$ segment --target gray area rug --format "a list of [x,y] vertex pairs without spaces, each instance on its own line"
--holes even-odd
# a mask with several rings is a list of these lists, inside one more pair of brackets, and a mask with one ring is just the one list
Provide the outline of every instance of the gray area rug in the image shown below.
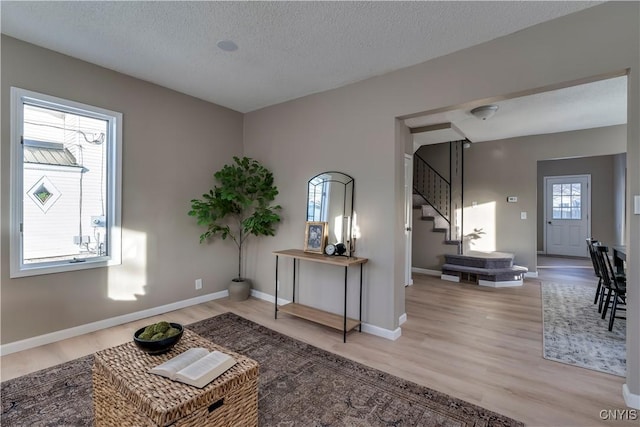
[[543,282],[541,287],[542,291],[542,298],[544,333],[543,357],[547,359],[620,376],[625,376],[626,368],[626,319],[615,319],[612,332],[608,331],[609,312],[606,319],[602,319],[593,301],[595,294],[595,287],[568,284],[548,283]]
[[[259,426],[265,426],[518,426],[524,426],[520,422],[444,394],[365,366],[293,339],[233,314],[227,313],[188,325],[191,330],[219,344],[250,357],[259,362]],[[2,416],[0,420],[3,426],[93,426],[91,370],[93,356],[87,356],[64,364],[5,382],[1,384]]]

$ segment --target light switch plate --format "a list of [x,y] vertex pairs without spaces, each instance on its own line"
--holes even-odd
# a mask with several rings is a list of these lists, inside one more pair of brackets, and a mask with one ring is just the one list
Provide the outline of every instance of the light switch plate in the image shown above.
[[639,215],[640,215],[640,195],[635,195],[634,198],[634,214]]
[[516,196],[511,196],[507,197],[507,202],[512,203],[514,203],[518,201],[518,197]]
[[527,219],[527,212],[521,212],[521,219],[523,220]]

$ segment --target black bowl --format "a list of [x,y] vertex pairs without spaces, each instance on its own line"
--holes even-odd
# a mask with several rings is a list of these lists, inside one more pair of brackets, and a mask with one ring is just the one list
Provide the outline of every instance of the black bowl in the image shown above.
[[172,327],[179,329],[179,333],[171,337],[160,340],[153,341],[137,338],[145,330],[146,326],[141,328],[134,333],[134,342],[140,349],[149,354],[160,354],[168,351],[181,339],[184,330],[182,325],[177,323],[169,323]]

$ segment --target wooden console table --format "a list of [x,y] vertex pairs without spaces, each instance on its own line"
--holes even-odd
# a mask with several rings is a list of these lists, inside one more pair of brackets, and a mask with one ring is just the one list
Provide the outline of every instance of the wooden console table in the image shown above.
[[[296,249],[287,249],[289,250],[274,251],[273,253],[276,257],[275,286],[275,319],[280,311],[336,329],[343,331],[343,342],[346,342],[346,336],[347,332],[357,327],[361,330],[362,304],[363,265],[368,262],[367,258],[348,257],[338,256],[329,256],[321,254],[311,253]],[[342,316],[295,302],[296,280],[296,264],[299,264],[300,260],[327,264],[344,267],[344,310]],[[293,292],[292,303],[287,304],[282,306],[278,306],[278,260],[280,256],[291,258],[293,259]],[[360,265],[359,312],[359,319],[347,318],[347,278],[348,268],[356,265]]]

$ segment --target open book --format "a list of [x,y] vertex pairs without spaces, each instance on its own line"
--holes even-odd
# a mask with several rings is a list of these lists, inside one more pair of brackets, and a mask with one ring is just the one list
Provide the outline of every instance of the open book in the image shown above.
[[204,348],[191,348],[169,360],[151,369],[148,372],[159,375],[194,386],[201,388],[205,386],[233,366],[236,362],[232,357],[219,351],[210,352]]

